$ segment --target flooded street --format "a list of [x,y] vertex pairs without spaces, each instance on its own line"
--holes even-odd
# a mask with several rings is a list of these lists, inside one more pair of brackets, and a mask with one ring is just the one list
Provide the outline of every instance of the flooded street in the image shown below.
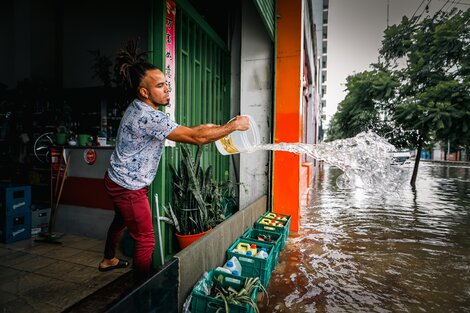
[[[421,162],[415,191],[411,189],[408,178],[399,196],[383,196],[358,189],[352,190],[339,190],[334,180],[342,173],[336,168],[325,165],[318,171],[314,185],[309,193],[306,207],[302,208],[301,230],[291,236],[281,254],[280,261],[272,275],[268,289],[270,305],[260,304],[260,312],[470,312],[470,166],[460,166]],[[410,176],[413,168],[409,168],[405,174]]]

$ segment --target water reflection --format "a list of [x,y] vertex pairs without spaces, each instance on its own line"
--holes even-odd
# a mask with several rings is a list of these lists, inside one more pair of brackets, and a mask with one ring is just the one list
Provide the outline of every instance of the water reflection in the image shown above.
[[317,174],[313,189],[309,191],[308,200],[302,211],[301,230],[289,239],[271,279],[269,287],[270,303],[268,307],[261,305],[261,312],[470,312],[470,167],[445,166],[428,163],[421,163],[416,189],[406,186],[399,196],[376,194],[359,189],[351,190],[338,189],[335,178],[342,173],[336,168],[326,166]]

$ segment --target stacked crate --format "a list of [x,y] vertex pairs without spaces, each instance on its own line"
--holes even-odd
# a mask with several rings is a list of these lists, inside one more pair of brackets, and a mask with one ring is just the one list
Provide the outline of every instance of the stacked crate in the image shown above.
[[[280,251],[285,247],[286,241],[289,234],[290,223],[291,219],[290,215],[277,214],[273,212],[265,212],[256,222],[254,226],[248,230],[229,247],[227,251],[227,260],[235,257],[241,265],[241,276],[236,276],[220,271],[220,267],[211,270],[200,279],[193,289],[191,303],[191,312],[196,313],[211,313],[220,312],[226,310],[224,301],[211,292],[211,286],[221,284],[225,287],[231,282],[234,289],[238,292],[242,287],[245,280],[250,277],[259,277],[262,287],[267,288],[273,270],[278,263]],[[228,306],[229,312],[244,313],[250,313],[256,310],[251,306],[244,304],[232,304]],[[247,247],[247,251],[264,249],[267,253],[267,257],[263,258],[241,251],[240,246]],[[256,292],[249,296],[256,303],[257,301]]]
[[[248,277],[259,277],[261,282],[265,288],[267,286],[271,277],[271,273],[277,263],[275,259],[276,253],[274,244],[270,243],[266,243],[256,242],[243,237],[238,239],[231,245],[227,251],[227,259],[231,259],[234,255],[239,261],[242,267],[242,275]],[[237,246],[240,244],[256,245],[257,249],[265,248],[268,254],[268,258],[260,258],[255,255],[253,256],[238,252]]]
[[[224,288],[232,288],[238,292],[240,292],[243,288],[247,277],[241,276],[237,276],[212,269],[200,280],[196,284],[192,292],[191,313],[199,313],[201,312],[208,313],[227,312],[227,311],[223,310],[225,308],[225,304],[222,298],[215,295],[211,291],[208,295],[208,291],[214,286],[217,288],[223,287]],[[250,313],[254,312],[253,307],[245,303],[230,303],[228,307],[228,313]],[[257,299],[258,288],[256,287],[249,296],[254,303],[256,303]]]
[[0,226],[0,240],[5,243],[10,243],[21,240],[28,239],[31,237],[31,186],[22,186],[6,185],[1,187],[1,191]]
[[291,216],[283,214],[271,212],[266,212],[257,220],[255,224],[255,228],[258,229],[279,233],[282,235],[282,238],[280,246],[281,251],[285,246],[285,244],[289,235],[291,219]]
[[36,236],[42,232],[47,232],[49,228],[50,217],[51,213],[51,208],[49,207],[35,207],[33,204],[31,215],[32,213],[32,225],[31,232],[32,236]]
[[253,241],[256,243],[272,243],[274,247],[272,248],[274,267],[278,264],[279,258],[279,254],[281,250],[281,246],[283,241],[283,236],[281,233],[263,230],[254,228],[251,228],[245,232],[242,237]]

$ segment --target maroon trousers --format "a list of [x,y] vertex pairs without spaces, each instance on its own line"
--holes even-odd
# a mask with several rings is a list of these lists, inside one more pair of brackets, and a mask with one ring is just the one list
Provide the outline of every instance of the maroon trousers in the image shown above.
[[147,187],[136,190],[129,190],[120,186],[111,180],[106,173],[104,180],[106,191],[114,203],[115,215],[108,231],[104,254],[105,259],[111,259],[115,257],[116,247],[121,237],[124,228],[127,227],[130,235],[135,241],[135,247],[133,261],[134,268],[138,277],[149,277],[151,268],[151,259],[155,244],[155,241],[150,208],[147,195],[148,191]]

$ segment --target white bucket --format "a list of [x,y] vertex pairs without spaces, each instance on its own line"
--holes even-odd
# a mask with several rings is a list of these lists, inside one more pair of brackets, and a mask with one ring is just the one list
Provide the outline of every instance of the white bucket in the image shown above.
[[259,132],[256,124],[254,120],[250,115],[245,115],[249,118],[250,128],[245,131],[235,131],[225,137],[218,140],[215,143],[218,150],[222,155],[227,155],[239,153],[244,152],[248,152],[252,151],[253,147],[260,144]]

